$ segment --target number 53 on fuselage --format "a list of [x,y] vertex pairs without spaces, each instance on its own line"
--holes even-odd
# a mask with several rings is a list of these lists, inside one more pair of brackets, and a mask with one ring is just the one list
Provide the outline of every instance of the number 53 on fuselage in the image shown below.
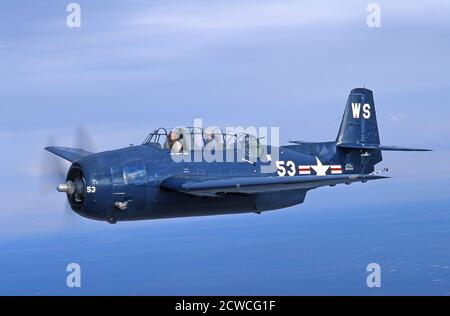
[[[347,102],[337,138],[333,141],[313,143],[309,142],[293,141],[288,145],[276,147],[269,146],[262,156],[259,140],[247,134],[237,135],[221,134],[224,139],[214,138],[221,146],[214,147],[214,156],[222,159],[208,160],[190,146],[194,137],[209,138],[204,130],[186,129],[173,130],[159,129],[149,135],[142,145],[97,153],[92,153],[81,149],[51,146],[45,149],[73,163],[67,172],[66,182],[58,185],[58,191],[65,192],[72,209],[83,217],[111,222],[178,217],[252,212],[259,213],[265,211],[283,208],[302,203],[309,190],[321,187],[387,178],[374,172],[374,166],[382,160],[382,150],[423,151],[427,149],[406,148],[380,145],[379,135],[372,91],[364,88],[358,88],[351,91]],[[268,166],[274,166],[272,171],[266,172]]]

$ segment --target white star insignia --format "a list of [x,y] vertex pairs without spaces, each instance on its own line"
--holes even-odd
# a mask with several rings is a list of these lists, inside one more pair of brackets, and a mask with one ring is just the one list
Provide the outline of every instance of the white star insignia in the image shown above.
[[330,167],[329,165],[322,165],[321,161],[316,157],[317,164],[316,166],[312,165],[311,164],[311,168],[315,171],[317,176],[325,176],[327,171]]

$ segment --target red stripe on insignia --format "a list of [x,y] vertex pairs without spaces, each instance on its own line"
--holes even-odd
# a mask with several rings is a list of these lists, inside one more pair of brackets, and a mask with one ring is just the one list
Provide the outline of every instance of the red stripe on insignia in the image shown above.
[[302,175],[306,175],[311,174],[311,168],[310,166],[300,165],[299,167],[298,165],[299,174]]

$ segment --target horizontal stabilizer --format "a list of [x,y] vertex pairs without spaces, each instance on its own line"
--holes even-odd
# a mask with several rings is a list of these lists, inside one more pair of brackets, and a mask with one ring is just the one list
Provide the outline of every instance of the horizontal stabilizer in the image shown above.
[[316,144],[317,142],[302,141],[294,140],[293,141],[289,141],[289,143],[300,145],[305,144]]
[[48,151],[54,154],[71,162],[74,162],[80,160],[80,159],[89,155],[93,154],[93,153],[82,149],[54,146],[44,148]]
[[349,184],[353,182],[365,182],[370,180],[383,179],[388,177],[373,175],[366,175],[354,174],[352,175],[305,176],[281,177],[277,176],[236,178],[218,178],[199,176],[186,176],[184,175],[174,176],[164,179],[160,184],[161,189],[180,192],[198,196],[213,196],[236,193],[243,194],[252,194],[299,189],[313,189],[318,187],[345,183]]
[[378,150],[389,151],[432,151],[432,149],[411,148],[405,147],[392,146],[388,146],[373,144],[367,144],[351,143],[353,144],[345,143],[340,143],[342,144],[337,144],[337,147],[343,148],[356,149]]

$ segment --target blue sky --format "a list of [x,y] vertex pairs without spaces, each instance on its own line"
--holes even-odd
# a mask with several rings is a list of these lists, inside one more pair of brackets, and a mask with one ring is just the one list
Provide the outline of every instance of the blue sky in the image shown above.
[[[33,1],[3,1],[0,19],[0,56],[1,116],[0,137],[4,150],[0,167],[3,178],[1,192],[4,205],[0,225],[2,233],[11,236],[58,228],[55,217],[64,199],[59,195],[40,196],[36,191],[40,161],[49,135],[57,135],[57,144],[71,145],[73,132],[80,124],[91,133],[99,150],[115,148],[142,141],[148,131],[159,126],[191,125],[195,117],[203,118],[205,125],[232,126],[280,126],[282,141],[296,139],[316,141],[334,139],[349,89],[364,85],[374,90],[382,143],[436,148],[434,153],[387,153],[385,164],[393,169],[392,173],[413,183],[448,178],[450,167],[446,162],[449,151],[449,112],[450,34],[449,5],[436,1],[426,2],[414,1],[404,5],[380,0],[382,28],[367,28],[366,1],[351,1],[341,4],[318,1],[247,1],[131,1],[125,5],[119,1],[80,1],[82,24],[81,29],[71,29],[65,26],[65,1],[45,1],[36,6]],[[437,185],[435,195],[444,194],[443,189]],[[37,203],[43,210],[35,211]]]
[[[335,139],[349,90],[364,85],[374,91],[382,144],[434,148],[431,153],[386,153],[382,166],[390,167],[393,180],[310,192],[304,205],[291,208],[281,219],[297,218],[301,212],[318,212],[338,206],[343,209],[416,203],[420,205],[442,201],[448,212],[450,109],[450,4],[440,1],[380,1],[382,28],[368,28],[366,24],[368,1],[347,1],[343,4],[327,1],[266,0],[218,1],[80,1],[82,24],[80,29],[71,29],[65,26],[67,1],[3,1],[0,5],[0,140],[2,145],[0,195],[2,206],[0,214],[0,240],[10,241],[57,233],[62,235],[81,234],[97,231],[105,233],[174,225],[217,225],[221,218],[181,219],[111,225],[80,219],[74,225],[64,214],[65,196],[54,193],[39,192],[39,167],[49,135],[55,135],[57,145],[72,145],[74,131],[81,125],[90,132],[99,150],[111,149],[141,142],[149,131],[160,126],[191,125],[194,118],[203,118],[205,125],[228,126],[279,126],[283,143],[293,139],[319,141]],[[251,215],[238,215],[226,221],[251,221]],[[280,221],[279,212],[267,213],[266,225],[271,219]]]

